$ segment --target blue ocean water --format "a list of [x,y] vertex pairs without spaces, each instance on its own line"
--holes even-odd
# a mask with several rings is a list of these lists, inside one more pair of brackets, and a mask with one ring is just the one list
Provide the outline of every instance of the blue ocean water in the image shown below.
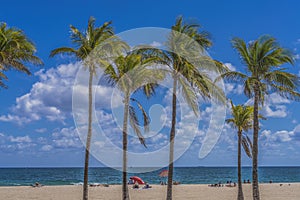
[[[83,168],[0,168],[0,186],[6,186],[29,185],[36,182],[39,182],[45,185],[71,185],[83,183]],[[179,181],[184,184],[207,184],[216,183],[220,181],[224,183],[227,181],[237,182],[237,167],[178,167],[174,169],[174,180]],[[275,182],[300,182],[300,167],[259,167],[259,181],[262,183],[271,181]],[[110,168],[90,168],[89,173],[89,183],[121,184],[122,178],[121,172]],[[151,184],[159,184],[161,180],[165,181],[167,179],[158,177],[160,170],[150,172],[137,174],[128,174],[128,176],[136,175],[140,177]],[[243,167],[242,172],[242,177],[246,180],[251,179],[251,167]]]

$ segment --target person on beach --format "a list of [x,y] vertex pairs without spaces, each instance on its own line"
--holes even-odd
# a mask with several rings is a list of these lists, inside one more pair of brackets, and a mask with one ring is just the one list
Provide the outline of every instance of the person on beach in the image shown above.
[[148,189],[153,187],[151,186],[150,186],[146,181],[145,183],[145,187],[144,185],[143,189]]
[[134,185],[133,184],[133,189],[139,189],[139,185],[136,181]]
[[33,187],[42,187],[43,185],[38,182],[34,182],[36,183],[31,185]]
[[161,180],[160,185],[166,185],[166,182],[162,181]]
[[131,179],[129,179],[128,182],[128,184],[132,185],[133,183],[134,185],[134,181]]

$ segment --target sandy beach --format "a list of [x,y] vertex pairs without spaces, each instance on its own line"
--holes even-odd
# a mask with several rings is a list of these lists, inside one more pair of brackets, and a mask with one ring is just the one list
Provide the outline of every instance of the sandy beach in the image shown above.
[[[0,187],[0,195],[1,199],[10,200],[80,200],[82,193],[82,186],[44,186],[40,188],[35,188],[27,186],[16,186],[12,187]],[[189,199],[216,200],[232,200],[236,198],[237,192],[237,188],[222,187],[218,188],[210,187],[206,185],[175,185],[173,191],[174,199],[178,200]],[[260,184],[261,198],[263,200],[300,200],[300,183],[293,183],[289,185],[285,182],[281,187],[279,183],[275,183],[271,184]],[[166,191],[166,186],[154,185],[152,189],[140,189],[136,190],[129,188],[131,200],[156,200],[165,199]],[[90,187],[90,200],[116,200],[121,199],[121,185],[112,185],[108,187]],[[245,198],[247,200],[251,200],[251,185],[246,185],[243,186]]]

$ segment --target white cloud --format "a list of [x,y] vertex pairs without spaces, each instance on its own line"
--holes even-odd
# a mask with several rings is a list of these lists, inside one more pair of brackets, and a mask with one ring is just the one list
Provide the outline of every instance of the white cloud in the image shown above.
[[68,128],[63,128],[60,130],[53,133],[52,132],[53,144],[54,146],[60,148],[80,148],[82,147],[82,143],[78,135],[76,128],[72,127]]
[[227,94],[231,93],[236,94],[242,94],[244,90],[243,89],[243,85],[232,83],[225,83],[225,90]]
[[[66,118],[71,116],[72,109],[72,91],[76,74],[80,66],[81,66],[79,62],[74,64],[61,65],[56,68],[51,68],[47,70],[41,70],[34,74],[39,77],[39,81],[34,84],[33,85],[29,93],[26,94],[17,98],[15,104],[11,109],[11,113],[0,116],[0,121],[9,122],[14,122],[20,124],[25,124],[34,121],[45,119],[49,121],[59,121],[63,123]],[[98,105],[109,108],[111,105],[111,96],[113,89],[109,87],[101,86],[97,86],[96,91],[97,95],[95,99]],[[80,93],[78,96],[73,97],[81,100],[79,101],[84,103],[79,105],[87,105],[88,97],[88,92],[87,87],[81,86]],[[113,99],[113,100],[118,102],[117,99]],[[118,103],[113,102],[113,105]]]
[[275,93],[273,93],[269,95],[266,100],[267,101],[272,104],[282,104],[287,103],[285,104],[291,103],[291,101],[285,98],[284,98],[277,94]]
[[24,136],[19,136],[15,137],[10,135],[1,134],[0,137],[0,147],[1,151],[6,152],[22,152],[26,149],[27,150],[29,150],[35,147],[36,145],[33,141],[28,135]]
[[53,148],[53,146],[49,145],[46,145],[42,146],[41,150],[44,151],[51,151]]
[[292,131],[284,130],[280,130],[273,133],[272,132],[271,130],[265,130],[261,132],[260,140],[261,140],[264,146],[268,146],[275,147],[279,146],[280,143],[285,143],[289,142],[289,143],[297,141],[300,141],[300,125],[299,123]]
[[236,67],[234,66],[230,63],[225,63],[223,64],[227,67],[232,71],[236,71]]
[[287,104],[291,103],[291,101],[282,97],[274,92],[266,97],[265,105],[264,106],[262,112],[265,117],[274,117],[281,118],[286,117],[288,113],[286,105],[283,104]]
[[27,135],[22,137],[21,136],[17,137],[9,136],[8,138],[10,142],[23,143],[28,143],[32,142],[31,138]]
[[265,107],[264,105],[263,112],[263,116],[268,117],[283,118],[287,116],[287,113],[286,106],[282,105],[277,105],[274,107],[269,106],[271,105],[266,105]]
[[5,144],[0,146],[0,150],[1,148],[2,150],[10,152],[23,151],[26,149],[31,149],[37,145],[33,143],[18,143],[16,144]]
[[161,47],[162,45],[160,42],[154,41],[150,44],[150,46],[157,47]]
[[[282,97],[279,95],[275,93],[273,93],[271,94],[266,96],[264,104],[261,110],[262,115],[265,117],[283,118],[287,116],[288,114],[287,106],[284,104],[288,104],[292,102],[291,101]],[[253,99],[250,99],[244,104],[249,105],[253,105]]]
[[45,128],[38,128],[40,129],[36,129],[34,130],[38,133],[44,133],[48,130]]

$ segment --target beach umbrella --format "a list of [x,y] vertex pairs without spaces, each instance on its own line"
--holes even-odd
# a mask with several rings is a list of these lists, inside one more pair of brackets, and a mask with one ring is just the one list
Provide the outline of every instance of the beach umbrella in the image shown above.
[[129,178],[134,181],[135,184],[137,182],[139,184],[145,184],[145,183],[140,177],[136,176],[133,176]]
[[167,177],[168,175],[168,170],[164,170],[160,172],[159,176],[162,177]]

